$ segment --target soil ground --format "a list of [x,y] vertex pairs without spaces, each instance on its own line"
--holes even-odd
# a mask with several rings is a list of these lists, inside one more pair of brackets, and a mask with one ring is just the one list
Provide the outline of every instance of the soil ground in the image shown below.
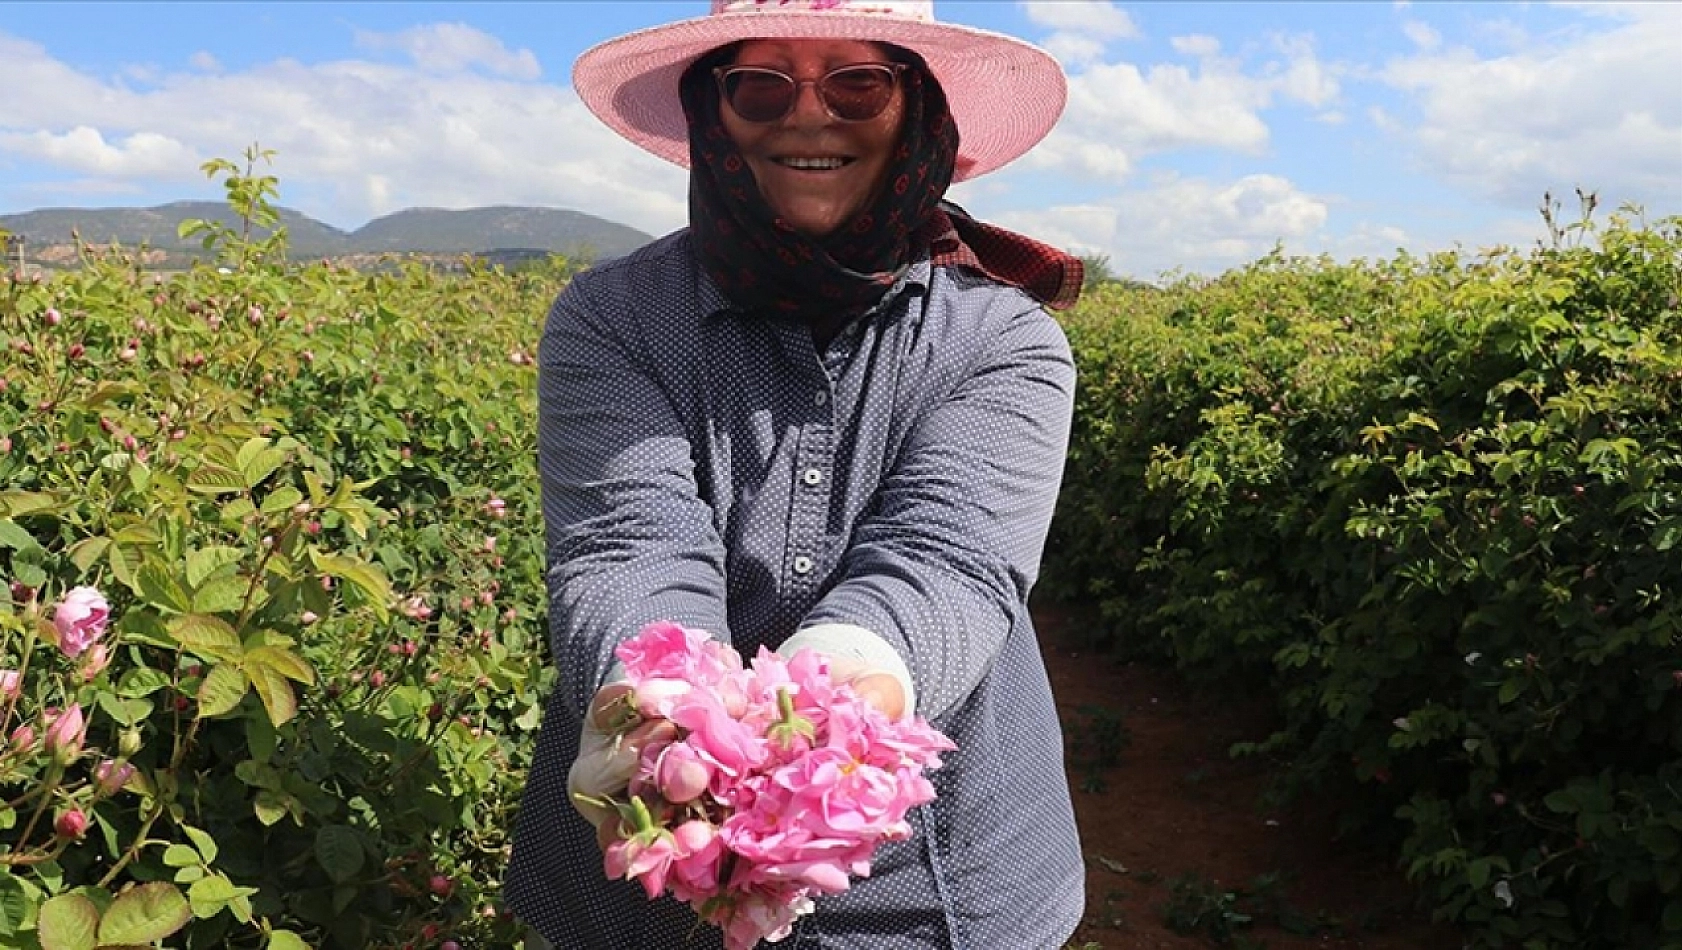
[[1299,800],[1286,809],[1270,810],[1262,804],[1267,781],[1263,763],[1228,756],[1230,743],[1266,736],[1266,706],[1199,697],[1170,669],[1115,660],[1079,647],[1068,612],[1036,609],[1042,647],[1070,749],[1069,776],[1088,869],[1086,918],[1070,945],[1071,950],[1189,950],[1219,946],[1255,950],[1455,950],[1464,943],[1453,930],[1434,923],[1389,856],[1336,841],[1336,801]]

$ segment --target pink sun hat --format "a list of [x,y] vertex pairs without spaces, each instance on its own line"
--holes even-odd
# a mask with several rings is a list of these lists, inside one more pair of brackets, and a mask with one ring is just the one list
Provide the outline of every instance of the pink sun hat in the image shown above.
[[602,43],[582,53],[573,67],[573,86],[585,105],[614,131],[649,152],[686,168],[690,162],[687,129],[679,97],[679,81],[685,69],[703,54],[730,43],[753,38],[858,40],[886,42],[915,51],[924,59],[946,94],[961,139],[954,180],[973,179],[1019,158],[1048,134],[1066,105],[1066,81],[1060,65],[1046,51],[1011,36],[935,21],[932,0],[712,0],[711,14],[637,31]]

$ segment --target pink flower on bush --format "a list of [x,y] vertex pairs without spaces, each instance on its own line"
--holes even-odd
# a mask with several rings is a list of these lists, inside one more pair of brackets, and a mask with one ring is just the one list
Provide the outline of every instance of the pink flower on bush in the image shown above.
[[46,751],[62,762],[70,762],[81,752],[87,724],[79,703],[73,703],[63,710],[49,709],[44,712],[45,727],[43,734],[43,740]]
[[55,819],[54,826],[55,832],[61,837],[71,839],[80,839],[86,831],[89,823],[86,814],[78,808],[70,808],[63,812]]
[[76,658],[104,634],[109,618],[109,605],[97,588],[82,586],[70,590],[54,609],[53,624],[58,634],[60,650],[68,657]]
[[21,674],[18,670],[12,669],[0,670],[0,699],[9,700],[16,699],[21,693],[23,684]]
[[107,795],[113,795],[122,789],[135,774],[135,767],[131,764],[105,760],[95,767],[94,775],[100,791]]
[[92,682],[107,668],[111,660],[111,655],[105,643],[93,643],[83,656],[79,674],[84,682]]

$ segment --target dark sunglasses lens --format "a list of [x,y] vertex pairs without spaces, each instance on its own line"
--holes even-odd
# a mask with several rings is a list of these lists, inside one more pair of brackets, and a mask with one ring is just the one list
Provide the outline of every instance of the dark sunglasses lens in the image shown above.
[[891,100],[894,86],[894,73],[888,68],[873,66],[858,66],[840,69],[826,76],[819,85],[822,97],[831,112],[838,118],[849,121],[863,121],[871,119],[882,113]]
[[724,74],[724,92],[732,110],[743,119],[750,122],[772,122],[781,118],[792,108],[797,88],[792,79],[776,72],[755,70],[736,70]]

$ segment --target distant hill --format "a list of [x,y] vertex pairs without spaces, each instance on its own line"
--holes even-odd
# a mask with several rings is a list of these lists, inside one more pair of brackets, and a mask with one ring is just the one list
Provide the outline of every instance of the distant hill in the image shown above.
[[[504,206],[461,210],[409,209],[376,219],[349,233],[290,209],[279,209],[280,220],[287,230],[290,255],[295,258],[334,257],[400,252],[467,254],[522,257],[553,253],[599,260],[622,255],[651,240],[652,235],[591,215],[566,209]],[[201,250],[198,240],[177,238],[180,222],[195,218],[216,220],[235,228],[238,221],[225,203],[182,201],[149,208],[47,209],[0,216],[0,228],[25,238],[25,256],[46,260],[64,257],[46,251],[72,245],[72,232],[93,245],[119,244],[136,249],[143,244],[172,258],[188,256]]]

